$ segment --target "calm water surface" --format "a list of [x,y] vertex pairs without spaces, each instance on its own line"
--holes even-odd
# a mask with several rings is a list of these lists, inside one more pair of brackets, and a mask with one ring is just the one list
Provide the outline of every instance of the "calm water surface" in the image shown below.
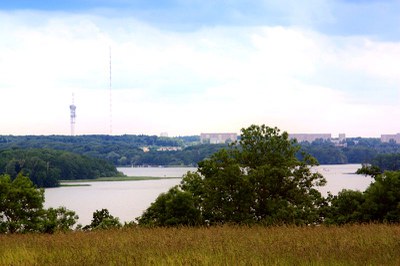
[[[69,209],[75,211],[79,216],[79,223],[86,225],[91,222],[93,212],[103,208],[107,208],[113,216],[119,217],[121,222],[130,221],[141,215],[143,211],[149,207],[159,194],[167,191],[172,187],[180,183],[180,177],[188,171],[194,171],[196,168],[168,168],[156,167],[154,168],[118,168],[118,170],[129,176],[177,177],[176,179],[131,181],[109,182],[86,182],[91,186],[49,188],[45,190],[45,208],[64,206]],[[323,165],[316,168],[328,181],[327,185],[319,189],[324,196],[329,191],[336,195],[341,189],[365,190],[371,182],[372,178],[353,174],[362,165]]]
[[189,171],[196,171],[197,168],[191,167],[122,167],[117,169],[125,174],[125,175],[130,176],[137,176],[158,177],[181,177]]

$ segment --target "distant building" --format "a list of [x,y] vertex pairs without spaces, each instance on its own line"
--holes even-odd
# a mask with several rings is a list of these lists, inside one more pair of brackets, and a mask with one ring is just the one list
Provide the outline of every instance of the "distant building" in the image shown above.
[[398,134],[382,134],[381,137],[381,142],[387,142],[394,141],[396,143],[400,143],[400,133],[396,133]]
[[347,141],[346,140],[346,135],[344,133],[340,133],[339,136],[338,140],[341,142]]
[[237,140],[237,134],[235,133],[201,133],[200,135],[200,139],[201,143],[220,144],[226,143],[228,142],[232,142]]
[[289,134],[289,138],[292,139],[297,139],[298,142],[306,142],[312,143],[312,142],[320,139],[323,140],[331,140],[331,134]]
[[332,142],[336,145],[334,146],[341,147],[347,147],[346,136],[344,133],[340,133],[338,137],[339,138],[332,138],[331,141]]
[[341,147],[345,147],[346,145],[346,136],[344,133],[340,133],[337,138],[332,138],[332,135],[327,133],[317,134],[312,133],[310,134],[289,134],[289,138],[292,139],[297,139],[298,142],[307,142],[311,143],[317,140],[329,141],[333,143],[334,143],[335,146]]
[[180,147],[175,147],[167,146],[163,146],[165,147],[160,147],[156,150],[159,151],[178,151],[183,149]]

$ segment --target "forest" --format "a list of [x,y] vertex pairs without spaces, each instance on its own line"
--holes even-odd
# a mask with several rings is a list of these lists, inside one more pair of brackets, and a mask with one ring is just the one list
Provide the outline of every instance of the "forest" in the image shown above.
[[[61,150],[96,158],[103,159],[117,166],[156,165],[195,165],[199,161],[222,147],[219,145],[200,145],[200,140],[199,136],[174,137],[175,138],[141,135],[124,135],[120,136],[100,135],[66,136],[59,136],[53,135],[51,136],[0,136],[0,150],[14,148],[41,148]],[[156,151],[162,147],[174,147],[178,151]]]
[[117,170],[115,166],[108,162],[102,159],[94,158],[65,151],[50,149],[31,148],[27,149],[13,148],[12,149],[0,150],[0,174],[8,175],[14,180],[19,174],[28,176],[37,187],[55,187],[59,185],[59,180],[90,179],[101,177],[115,176],[122,175]]
[[[141,135],[123,135],[119,136],[101,135],[63,136],[51,135],[53,136],[0,136],[0,150],[16,148],[37,148],[52,149],[71,152],[86,156],[105,160],[116,166],[139,166],[146,165],[179,166],[192,166],[196,167],[199,161],[203,160],[222,148],[227,146],[227,144],[200,144],[200,136],[164,137]],[[320,164],[372,163],[377,157],[386,154],[393,154],[400,153],[400,145],[393,142],[387,143],[383,143],[377,138],[349,138],[340,147],[329,141],[318,140],[311,143],[305,142],[299,143],[303,150],[316,158]]]

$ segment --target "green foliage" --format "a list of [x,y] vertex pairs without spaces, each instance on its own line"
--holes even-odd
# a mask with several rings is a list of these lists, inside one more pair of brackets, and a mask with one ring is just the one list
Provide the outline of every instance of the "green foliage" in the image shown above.
[[42,216],[42,227],[41,231],[45,233],[66,232],[71,231],[76,223],[79,217],[76,215],[74,211],[69,210],[64,207],[57,208],[50,208],[44,211],[44,213]]
[[195,206],[193,198],[190,193],[183,191],[177,187],[172,187],[167,193],[163,193],[159,195],[154,203],[144,212],[142,216],[137,219],[139,225],[152,226],[159,226],[194,225],[198,225],[201,220],[200,216],[200,212]]
[[115,167],[103,160],[84,156],[68,152],[45,149],[13,149],[0,151],[0,174],[8,174],[13,180],[19,173],[29,177],[36,186],[41,187],[54,187],[59,185],[59,180],[62,179],[68,180],[73,179],[90,179],[107,176],[115,176],[119,174]]
[[306,151],[317,159],[319,163],[324,164],[343,164],[348,162],[348,158],[347,158],[345,150],[343,148],[335,146],[332,142],[328,141],[317,140],[311,143],[311,144],[306,142],[301,144],[304,150]]
[[37,189],[29,178],[19,174],[13,181],[9,175],[0,175],[0,233],[16,233],[39,232],[49,233],[70,231],[78,218],[73,211],[68,210],[64,207],[43,209],[44,197],[44,189]]
[[400,153],[395,153],[397,154],[380,154],[375,157],[372,161],[371,164],[382,171],[396,171],[400,170]]
[[331,207],[328,209],[326,223],[331,224],[358,223],[383,222],[398,223],[400,222],[400,171],[395,172],[386,172],[375,176],[375,181],[363,192],[348,190],[344,190],[330,199]]
[[282,133],[276,128],[270,128],[264,125],[260,126],[254,125],[246,129],[242,129],[241,139],[228,147],[217,152],[208,159],[199,162],[198,172],[185,175],[179,188],[175,188],[167,193],[160,196],[154,204],[139,219],[139,223],[154,225],[167,225],[170,213],[166,214],[166,203],[171,203],[178,193],[189,193],[188,202],[185,212],[180,212],[175,218],[185,217],[195,209],[200,213],[195,217],[201,217],[201,222],[214,224],[229,223],[242,224],[260,223],[271,224],[282,223],[307,224],[319,221],[319,207],[323,201],[321,195],[313,186],[325,185],[325,180],[320,174],[311,172],[311,167],[317,163],[315,159],[303,152],[301,160],[295,156],[301,152],[299,147],[294,140],[289,140],[287,132]]
[[[191,158],[191,150],[185,151],[157,152],[157,147],[175,147],[184,148],[200,142],[199,136],[176,137],[172,138],[141,135],[124,135],[120,136],[98,135],[68,136],[56,136],[0,136],[0,150],[5,149],[19,148],[24,149],[31,148],[52,149],[66,151],[78,154],[105,160],[115,165],[140,165],[144,164],[155,165],[195,165],[197,161],[195,152]],[[142,147],[151,147],[152,157],[147,153],[143,152]]]
[[364,175],[373,177],[374,178],[382,173],[381,169],[377,166],[371,165],[363,164],[361,168],[356,171],[356,174]]
[[198,162],[208,157],[223,147],[228,146],[225,144],[200,144],[202,145],[191,146],[187,147],[182,150],[172,151],[163,151],[151,150],[145,153],[142,152],[136,155],[131,161],[133,165],[174,165],[197,166]]
[[93,213],[93,217],[90,225],[84,227],[83,229],[85,230],[89,230],[89,229],[93,230],[104,229],[119,228],[123,225],[119,222],[119,218],[112,216],[107,209],[100,209],[102,210],[97,210]]
[[[365,163],[374,164],[375,158],[387,154],[400,153],[400,145],[393,142],[387,143],[382,143],[379,139],[367,138],[351,138],[346,140],[343,146],[338,146],[330,141],[326,141],[318,140],[311,143],[306,142],[302,142],[301,145],[304,150],[316,158],[320,164],[341,164],[345,163],[356,164],[363,164]],[[396,170],[398,169],[381,168],[384,170]]]
[[30,179],[19,174],[13,181],[8,175],[0,175],[0,233],[13,233],[20,232],[20,233],[40,231],[40,226],[41,224],[40,219],[43,214],[44,191],[40,189],[36,189]]
[[[86,156],[105,160],[114,165],[122,166],[141,165],[177,165],[196,166],[198,161],[202,160],[226,145],[198,145],[200,142],[200,136],[192,136],[176,137],[172,138],[141,135],[127,135],[119,136],[97,135],[85,135],[82,136],[0,136],[0,150],[17,148],[24,149],[38,149],[53,149],[62,151],[66,151]],[[156,151],[161,147],[174,147],[179,149],[175,151]],[[149,147],[151,152],[143,152],[142,147]]]
[[[55,149],[106,160],[114,165],[122,166],[139,165],[176,165],[197,166],[198,162],[203,160],[227,145],[199,144],[200,140],[199,136],[189,136],[169,138],[163,137],[140,135],[124,135],[120,136],[98,135],[85,135],[82,136],[0,136],[0,150],[16,148],[20,148],[24,149],[28,148]],[[393,142],[389,143],[382,143],[378,138],[349,138],[342,146],[338,146],[330,141],[326,141],[318,140],[311,143],[305,142],[300,143],[303,150],[317,159],[321,164],[364,163],[371,163],[374,158],[381,154],[389,154],[400,153],[400,145]],[[183,150],[174,151],[156,151],[160,147],[175,147]],[[143,152],[142,147],[149,147],[151,152]],[[396,170],[394,169],[385,169],[386,170]]]
[[386,172],[382,174],[375,177],[375,182],[370,185],[364,193],[365,199],[365,220],[369,221],[380,222],[400,222],[400,172],[398,171],[396,172]]
[[341,190],[336,197],[331,195],[329,199],[331,204],[326,215],[325,223],[328,224],[340,224],[338,225],[349,223],[358,223],[363,221],[364,210],[363,209],[363,205],[365,202],[365,198],[362,192],[358,191],[348,190]]

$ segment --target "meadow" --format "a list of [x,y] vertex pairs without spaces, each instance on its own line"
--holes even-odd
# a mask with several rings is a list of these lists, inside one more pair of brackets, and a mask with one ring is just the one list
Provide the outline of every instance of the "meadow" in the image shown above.
[[0,235],[0,265],[400,265],[400,226],[396,225],[375,224],[363,225],[299,227],[285,226],[269,227],[253,226],[255,227],[235,226],[208,227],[194,228],[146,228],[138,227],[110,230],[102,230],[90,232],[80,232],[61,233],[50,235],[42,234]]

